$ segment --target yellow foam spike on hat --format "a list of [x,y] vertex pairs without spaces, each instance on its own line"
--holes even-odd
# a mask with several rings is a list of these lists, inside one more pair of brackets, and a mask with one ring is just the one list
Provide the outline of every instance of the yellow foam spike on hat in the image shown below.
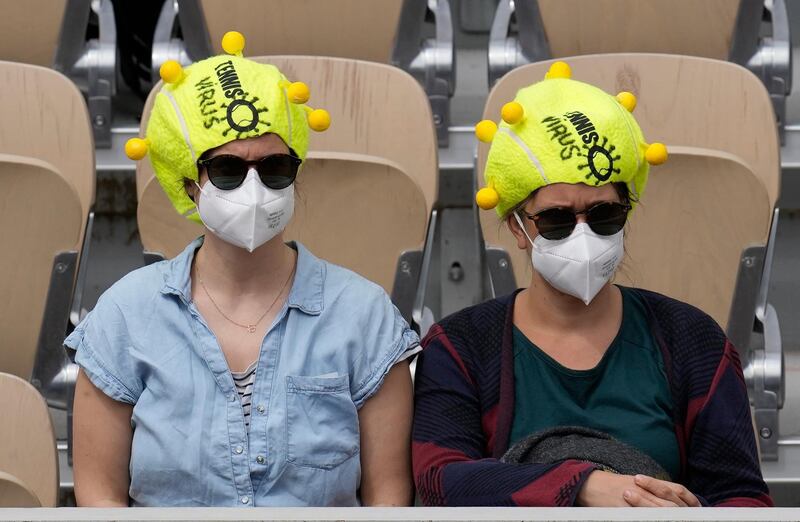
[[137,161],[143,159],[146,155],[148,151],[148,143],[146,139],[138,138],[130,138],[125,145],[125,150],[126,156],[132,160]]
[[310,97],[310,91],[308,86],[305,83],[297,81],[290,84],[287,88],[287,95],[290,102],[296,104],[302,104],[307,102]]
[[514,125],[522,121],[525,117],[524,108],[518,102],[512,101],[504,104],[501,110],[501,116],[503,120],[510,125]]
[[668,152],[666,146],[662,143],[653,143],[648,146],[645,153],[645,158],[647,162],[651,165],[660,165],[666,162],[668,158]]
[[168,60],[162,64],[159,70],[159,74],[161,78],[165,83],[174,84],[179,83],[185,76],[182,66],[176,60]]
[[552,64],[549,69],[545,76],[545,79],[571,79],[571,69],[569,65],[565,62],[561,61],[557,61]]
[[224,34],[221,43],[223,50],[228,54],[238,56],[242,56],[242,53],[245,46],[245,38],[239,31],[229,31]]
[[484,210],[490,210],[496,207],[499,201],[499,195],[496,190],[490,187],[485,187],[478,191],[476,195],[476,202],[479,207]]
[[632,113],[635,109],[637,102],[636,96],[628,91],[623,91],[617,94],[616,98],[624,108],[625,107],[627,111]]
[[497,125],[494,121],[488,120],[483,120],[475,125],[475,134],[477,138],[481,141],[485,143],[490,143],[493,139],[498,129]]
[[331,123],[331,119],[329,113],[323,109],[317,109],[309,112],[307,116],[309,127],[316,132],[322,132],[328,129]]

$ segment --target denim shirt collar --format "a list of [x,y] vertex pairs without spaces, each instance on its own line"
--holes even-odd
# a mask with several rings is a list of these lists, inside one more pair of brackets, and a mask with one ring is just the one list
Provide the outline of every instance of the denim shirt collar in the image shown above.
[[[325,264],[298,242],[291,241],[286,244],[297,251],[297,265],[293,283],[287,301],[288,307],[300,310],[309,315],[319,315],[324,308],[323,289],[326,273]],[[187,304],[192,301],[191,292],[191,266],[194,255],[203,242],[202,235],[189,244],[178,256],[168,261],[164,274],[164,284],[161,289],[162,293],[178,295]]]

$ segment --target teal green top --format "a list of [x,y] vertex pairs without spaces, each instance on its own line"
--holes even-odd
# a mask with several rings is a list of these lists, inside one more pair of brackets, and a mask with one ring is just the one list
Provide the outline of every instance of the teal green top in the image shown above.
[[645,306],[640,296],[630,289],[620,287],[623,298],[623,317],[619,332],[596,367],[588,370],[575,370],[564,367],[538,348],[515,326],[513,336],[515,384],[515,405],[510,445],[529,435],[544,429],[557,426],[581,426],[601,431],[646,453],[674,478],[678,477],[680,470],[679,449],[672,416],[673,404],[664,367],[662,355],[648,326]]

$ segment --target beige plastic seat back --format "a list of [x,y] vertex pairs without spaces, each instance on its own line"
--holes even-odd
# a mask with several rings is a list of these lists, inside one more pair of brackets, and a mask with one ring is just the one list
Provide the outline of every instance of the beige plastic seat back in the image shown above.
[[[771,213],[779,192],[778,142],[769,97],[760,81],[747,70],[731,63],[701,58],[642,54],[619,54],[568,58],[574,79],[592,83],[610,93],[629,90],[639,98],[635,114],[647,140],[665,142],[671,154],[667,164],[651,168],[649,184],[642,201],[632,217],[626,237],[627,256],[617,281],[658,291],[700,307],[726,326],[741,250],[748,245],[766,243]],[[518,89],[542,79],[552,61],[523,66],[506,75],[490,93],[483,116],[498,121],[501,106],[512,99]],[[481,211],[482,229],[487,245],[503,247],[510,253],[518,286],[528,286],[531,274],[530,257],[517,247],[513,237],[493,212]],[[478,166],[481,183],[488,145],[478,145]]]
[[53,65],[63,17],[67,0],[26,0],[22,2],[15,0],[0,0],[0,60],[18,62],[39,65],[49,67]]
[[[298,176],[295,215],[285,235],[286,239],[298,239],[318,256],[356,271],[391,291],[398,256],[405,250],[419,248],[424,241],[427,220],[437,196],[437,150],[429,103],[419,84],[409,75],[399,69],[381,64],[333,58],[307,57],[262,57],[255,60],[276,64],[291,80],[303,80],[311,89],[311,106],[324,108],[331,113],[331,128],[323,133],[311,133],[309,155]],[[181,251],[190,240],[203,232],[203,228],[179,216],[172,207],[154,176],[150,163],[145,160],[137,164],[138,222],[144,249],[172,257]],[[148,99],[142,121],[145,129],[155,94],[160,86],[156,86]]]
[[729,56],[740,0],[538,0],[539,11],[553,58],[591,54],[627,52],[652,52],[696,56],[726,60]]
[[35,493],[28,488],[24,483],[11,474],[0,472],[0,508],[13,508],[36,507],[42,507]]
[[0,62],[0,74],[4,90],[0,100],[0,113],[3,117],[0,127],[0,153],[9,154],[39,159],[50,164],[72,183],[79,196],[85,220],[94,201],[95,189],[95,175],[94,146],[88,112],[83,96],[73,82],[63,75],[51,69],[23,64]]
[[[56,507],[58,495],[58,464],[54,432],[46,403],[38,391],[26,381],[12,375],[0,372],[0,442],[0,507],[12,507],[7,499],[14,499],[16,503],[24,501],[26,496],[21,489],[31,491],[42,507]],[[16,487],[7,482],[17,483]],[[4,478],[7,484],[2,484]]]
[[0,201],[0,295],[5,296],[0,303],[0,370],[18,375],[26,379],[30,378],[54,257],[57,252],[79,249],[87,215],[94,198],[94,153],[87,111],[81,94],[67,78],[56,72],[42,67],[0,61],[0,73],[4,91],[0,99],[0,179],[3,189]]
[[247,37],[246,53],[251,56],[262,55],[281,55],[285,54],[341,57],[389,63],[402,7],[403,0],[238,0],[234,2],[227,0],[201,0],[201,6],[215,53],[221,53],[220,39],[228,31],[237,30]]

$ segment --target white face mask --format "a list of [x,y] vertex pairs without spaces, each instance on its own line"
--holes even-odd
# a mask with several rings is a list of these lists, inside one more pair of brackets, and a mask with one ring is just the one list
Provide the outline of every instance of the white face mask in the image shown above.
[[588,305],[614,274],[622,259],[624,253],[623,242],[623,230],[611,236],[596,235],[586,223],[578,223],[569,237],[559,240],[548,240],[540,235],[532,242],[519,217],[515,212],[514,216],[533,247],[531,256],[534,269],[552,286],[560,291],[578,298]]
[[198,211],[202,220],[209,230],[227,242],[251,252],[284,230],[292,216],[294,208],[294,185],[281,190],[274,190],[266,187],[260,179],[256,170],[251,168],[241,186],[231,190],[221,190],[208,181],[203,188],[198,185],[201,193],[198,206]]

